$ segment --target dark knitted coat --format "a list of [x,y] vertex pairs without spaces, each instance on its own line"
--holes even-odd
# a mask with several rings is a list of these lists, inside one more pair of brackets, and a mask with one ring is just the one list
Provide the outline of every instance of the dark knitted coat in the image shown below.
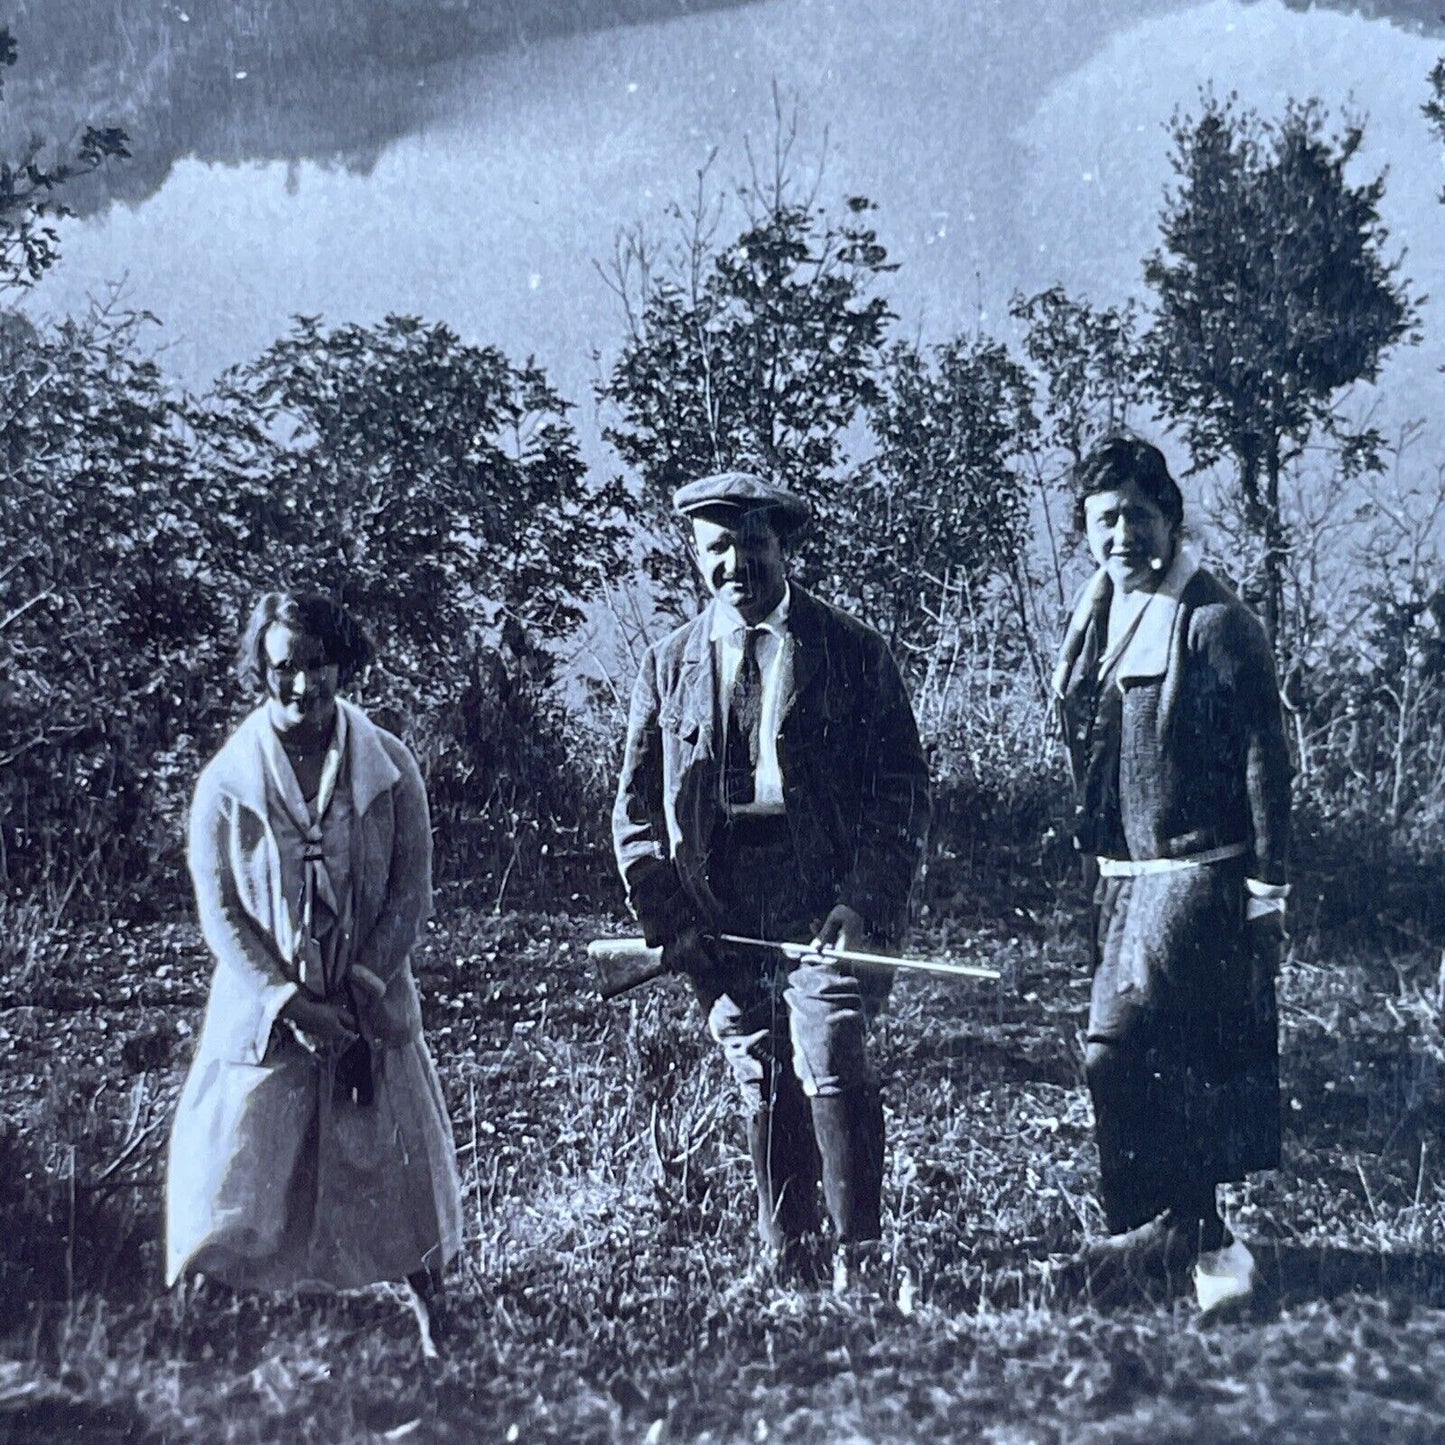
[[1129,1228],[1165,1208],[1180,1177],[1219,1182],[1279,1164],[1280,1129],[1273,947],[1261,944],[1245,922],[1245,878],[1284,882],[1291,769],[1271,651],[1258,619],[1211,573],[1180,562],[1160,592],[1170,591],[1147,622],[1158,635],[1098,681],[1112,591],[1106,576],[1097,579],[1068,632],[1056,677],[1058,704],[1081,805],[1077,837],[1085,854],[1138,860],[1181,857],[1232,844],[1244,844],[1243,857],[1199,867],[1132,878],[1099,878],[1093,908],[1095,966],[1089,1022],[1089,1039],[1114,1044],[1138,1064],[1122,1096],[1095,1096],[1106,1207],[1113,1227]]

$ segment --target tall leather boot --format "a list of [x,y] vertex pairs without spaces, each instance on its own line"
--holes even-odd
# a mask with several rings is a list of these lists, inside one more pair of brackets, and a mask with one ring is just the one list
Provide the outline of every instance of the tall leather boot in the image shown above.
[[825,1202],[840,1244],[847,1245],[881,1238],[881,1194],[884,1152],[884,1122],[879,1088],[861,1084],[836,1095],[815,1097],[810,1100],[814,1133],[820,1158]]
[[806,1236],[816,1233],[819,1226],[817,1202],[818,1158],[805,1099],[797,1082],[785,1083],[780,1076],[771,1092],[771,1105],[752,1114],[748,1120],[748,1135],[758,1200],[758,1228],[763,1242],[781,1255],[788,1253]]

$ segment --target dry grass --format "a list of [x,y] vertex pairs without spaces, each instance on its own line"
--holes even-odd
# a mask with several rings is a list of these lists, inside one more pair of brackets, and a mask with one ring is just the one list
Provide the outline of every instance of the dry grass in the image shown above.
[[[949,940],[1006,964],[1002,988],[903,981],[878,1033],[892,1138],[886,1197],[895,1257],[888,1298],[850,1299],[772,1289],[752,1280],[748,1172],[729,1090],[681,985],[669,982],[605,1007],[587,997],[579,943],[604,922],[456,914],[432,934],[420,962],[430,1036],[449,1095],[464,1171],[469,1238],[453,1279],[454,1340],[440,1368],[420,1363],[406,1313],[386,1291],[344,1298],[267,1301],[208,1289],[164,1295],[159,1288],[159,1140],[205,991],[206,959],[188,926],[52,934],[26,942],[0,988],[6,1088],[0,1123],[0,1201],[4,1214],[0,1439],[453,1440],[1427,1440],[1445,1431],[1445,1147],[1434,955],[1292,959],[1283,981],[1289,1135],[1286,1171],[1232,1192],[1233,1216],[1259,1253],[1265,1287],[1247,1319],[1201,1329],[1182,1280],[1162,1278],[1106,1287],[1069,1263],[1099,1219],[1092,1195],[1094,1160],[1077,1037],[1086,991],[1073,928],[1045,920]],[[912,1312],[896,1305],[907,1273]]]

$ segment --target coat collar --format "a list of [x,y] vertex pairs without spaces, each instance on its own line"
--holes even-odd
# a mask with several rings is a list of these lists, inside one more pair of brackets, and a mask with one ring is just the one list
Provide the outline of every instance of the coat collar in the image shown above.
[[[1121,683],[1166,675],[1184,612],[1183,591],[1200,568],[1199,556],[1193,548],[1181,543],[1166,575],[1148,601],[1116,667],[1115,678]],[[1090,625],[1103,629],[1114,587],[1106,571],[1101,567],[1085,586],[1073,612],[1052,681],[1054,694],[1062,698],[1085,644]]]
[[[382,732],[361,709],[341,698],[337,703],[345,722],[349,759],[349,784],[354,812],[360,818],[380,794],[395,787],[402,775],[387,751]],[[242,721],[216,758],[222,769],[221,779],[224,790],[253,812],[266,815],[266,759],[264,749],[269,724],[264,703]]]
[[1116,674],[1120,682],[1160,677],[1166,673],[1184,608],[1181,594],[1199,568],[1199,558],[1193,550],[1182,543],[1176,550],[1171,566],[1158,587],[1151,595],[1119,660]]
[[687,627],[680,669],[688,680],[688,691],[693,692],[705,687],[710,694],[713,688],[712,649],[712,630],[714,623],[714,603],[710,602],[700,615]]

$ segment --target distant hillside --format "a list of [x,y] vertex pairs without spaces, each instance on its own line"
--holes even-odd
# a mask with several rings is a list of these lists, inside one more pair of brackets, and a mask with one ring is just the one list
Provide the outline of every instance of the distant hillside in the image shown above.
[[34,136],[63,139],[87,123],[121,125],[132,136],[133,162],[74,188],[68,200],[84,214],[114,199],[137,201],[154,193],[181,157],[228,163],[252,160],[336,159],[365,170],[385,145],[422,128],[432,116],[431,94],[421,77],[438,67],[562,36],[704,13],[747,0],[106,0],[18,0],[2,17],[18,43],[21,60],[7,77],[5,103],[0,109],[0,148],[12,157]]
[[1445,34],[1445,10],[1437,0],[1284,0],[1289,8],[1301,11],[1317,9],[1334,10],[1367,18],[1384,19],[1423,34]]
[[[612,26],[412,71],[376,55],[347,79],[311,49],[311,83],[282,83],[244,64],[187,106],[173,104],[185,67],[150,93],[168,104],[135,132],[139,161],[110,168],[124,201],[62,228],[62,259],[26,303],[35,318],[78,314],[112,282],[124,281],[126,303],[158,314],[166,369],[202,388],[224,367],[259,354],[301,313],[370,324],[393,312],[448,320],[464,337],[537,359],[570,401],[589,465],[612,469],[592,386],[623,333],[620,307],[596,267],[611,255],[618,228],[638,220],[665,237],[667,203],[695,194],[698,169],[717,146],[711,182],[723,188],[747,173],[746,142],[766,144],[773,133],[775,88],[801,113],[797,161],[806,172],[828,136],[822,203],[861,193],[877,202],[879,235],[900,268],[886,286],[902,335],[935,340],[978,326],[1009,340],[1008,296],[1058,283],[1103,305],[1143,293],[1141,260],[1158,242],[1159,201],[1169,178],[1165,122],[1209,84],[1273,115],[1293,95],[1367,117],[1358,175],[1388,171],[1384,213],[1406,273],[1435,298],[1425,307],[1423,346],[1402,348],[1359,402],[1391,435],[1406,419],[1435,416],[1445,353],[1445,300],[1434,283],[1445,267],[1440,148],[1421,114],[1428,72],[1445,47],[1418,27],[1274,0],[890,0],[770,0],[622,30]],[[1433,436],[1417,443],[1412,460],[1423,467],[1445,452]],[[280,75],[306,75],[300,58],[272,45]]]
[[[768,9],[767,0],[106,0],[15,0],[7,19],[22,52],[0,109],[0,149],[14,157],[32,136],[64,138],[88,122],[121,125],[132,137],[134,160],[75,188],[69,200],[81,213],[92,213],[113,199],[134,202],[152,195],[183,156],[223,164],[257,160],[326,160],[366,172],[387,144],[423,129],[436,118],[435,85],[450,66],[545,40],[756,4]],[[1328,9],[1385,19],[1421,33],[1445,35],[1445,0],[1284,0],[1293,10]],[[1061,0],[1057,8],[1096,40],[1115,26],[1190,7],[1192,0],[1106,0],[1087,6]],[[1008,24],[1011,0],[996,0],[999,26]],[[877,23],[889,24],[885,6]]]

